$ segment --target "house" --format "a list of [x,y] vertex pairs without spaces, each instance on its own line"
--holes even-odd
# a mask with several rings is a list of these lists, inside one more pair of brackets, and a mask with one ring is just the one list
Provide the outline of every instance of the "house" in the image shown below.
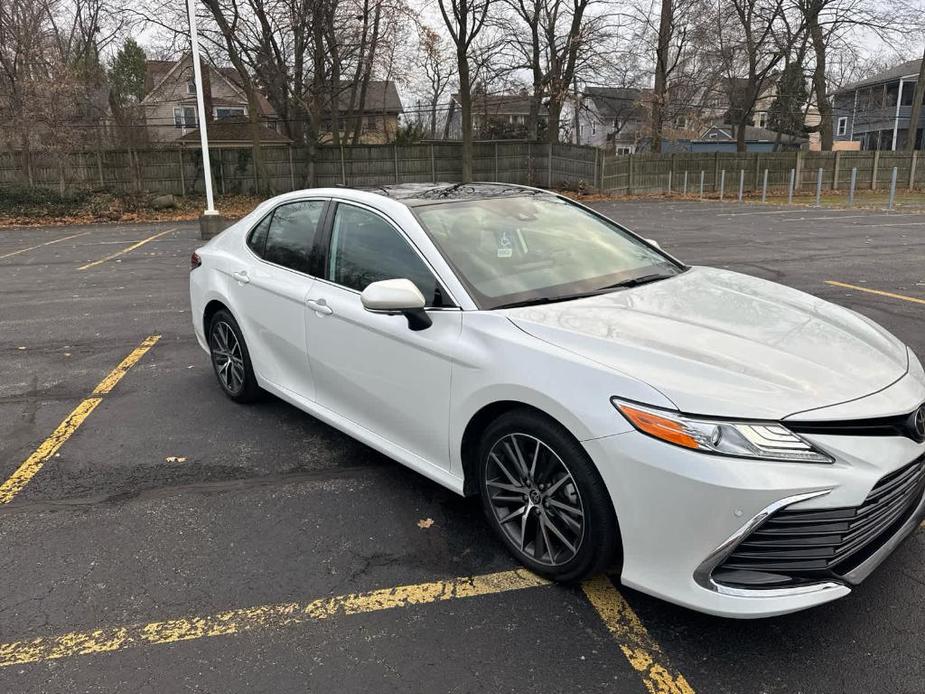
[[354,90],[354,82],[341,81],[336,95],[337,115],[335,116],[331,109],[323,109],[321,142],[332,142],[335,128],[339,131],[342,137],[349,141],[358,122],[360,127],[358,144],[383,144],[393,141],[399,127],[399,118],[403,111],[403,106],[394,82],[389,80],[371,80],[367,83],[364,102],[360,105],[361,87],[358,83]]
[[[746,140],[746,152],[771,152],[802,149],[808,145],[808,138],[790,135],[755,126],[746,126],[745,130]],[[737,148],[736,127],[725,124],[717,124],[707,128],[699,137],[691,141],[689,152],[736,152]]]
[[[191,56],[188,52],[178,61],[146,61],[145,94],[140,104],[148,139],[153,142],[175,142],[196,129],[198,123],[193,65]],[[202,62],[202,70],[205,107],[211,118],[218,122],[229,118],[248,119],[248,101],[242,88],[239,73],[232,67],[217,68]],[[277,130],[278,117],[274,109],[263,95],[259,93],[257,97],[261,120],[270,129]]]
[[647,96],[643,90],[635,88],[587,87],[584,91],[578,105],[578,122],[577,143],[600,147],[611,146],[619,154],[628,154],[636,152],[641,140],[646,134],[646,129],[650,116],[644,101]]
[[[530,96],[524,92],[519,93],[492,95],[476,93],[472,95],[472,109],[473,131],[476,139],[525,139],[528,134],[528,122],[530,111]],[[446,131],[446,139],[462,139],[461,117],[461,104],[458,94],[452,94],[449,104]],[[548,114],[545,105],[540,104],[538,115],[538,131],[545,130]]]
[[922,60],[912,60],[900,64],[842,88],[833,94],[833,133],[836,148],[841,143],[858,142],[862,150],[904,150],[912,129],[917,149],[924,147],[923,132],[925,125],[925,107],[914,130],[910,124],[915,88]]

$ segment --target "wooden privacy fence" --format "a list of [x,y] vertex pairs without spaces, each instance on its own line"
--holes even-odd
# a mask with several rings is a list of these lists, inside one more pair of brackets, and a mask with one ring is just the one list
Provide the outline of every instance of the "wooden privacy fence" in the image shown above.
[[[727,196],[763,191],[778,192],[789,189],[792,175],[795,192],[815,190],[820,168],[823,190],[847,189],[854,168],[858,189],[888,189],[894,167],[897,171],[897,189],[913,189],[925,186],[925,162],[919,162],[919,153],[877,152],[687,153],[616,155],[589,146],[517,142],[475,142],[472,180],[505,182],[554,188],[595,190],[614,194],[680,193],[700,195],[722,193]],[[279,193],[302,188],[340,185],[368,187],[406,183],[460,182],[462,174],[462,148],[460,142],[439,142],[408,145],[305,146],[265,145],[262,149],[264,168],[259,172],[254,165],[254,151],[249,147],[210,149],[214,187],[219,194],[264,192]],[[162,148],[137,150],[106,150],[74,153],[32,152],[27,161],[21,152],[0,152],[0,195],[4,184],[20,184],[69,190],[104,189],[120,192],[140,191],[183,195],[203,192],[203,168],[199,149]]]

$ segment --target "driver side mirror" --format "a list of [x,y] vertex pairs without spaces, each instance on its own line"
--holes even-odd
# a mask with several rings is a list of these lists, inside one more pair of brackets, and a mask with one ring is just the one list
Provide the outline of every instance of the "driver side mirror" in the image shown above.
[[374,313],[395,314],[402,314],[407,318],[409,328],[414,331],[426,329],[432,325],[432,320],[425,310],[426,300],[414,283],[407,279],[392,279],[374,282],[367,286],[361,294],[361,302],[366,310]]
[[651,245],[660,250],[661,250],[661,246],[656,240],[649,238],[644,239]]

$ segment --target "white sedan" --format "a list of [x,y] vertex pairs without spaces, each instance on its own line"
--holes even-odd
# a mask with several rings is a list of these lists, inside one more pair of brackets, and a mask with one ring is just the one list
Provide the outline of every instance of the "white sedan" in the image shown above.
[[914,354],[887,331],[856,313],[784,286],[733,272],[685,265],[597,212],[546,191],[503,184],[383,187],[379,193],[338,188],[299,191],[270,199],[193,254],[190,287],[194,329],[227,396],[242,403],[269,392],[460,494],[479,495],[490,523],[509,550],[529,569],[557,580],[574,581],[607,568],[618,572],[623,584],[697,610],[732,617],[761,617],[796,611],[849,594],[925,517],[925,371]]

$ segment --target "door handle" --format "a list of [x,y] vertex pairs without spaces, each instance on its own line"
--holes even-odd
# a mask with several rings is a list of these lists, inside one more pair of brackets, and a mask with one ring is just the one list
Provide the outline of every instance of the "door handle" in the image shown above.
[[238,282],[244,284],[249,283],[250,279],[246,270],[240,270],[232,273],[233,278]]
[[307,299],[305,304],[318,315],[330,315],[334,313],[334,311],[331,307],[327,305],[325,299],[312,300],[314,299]]

